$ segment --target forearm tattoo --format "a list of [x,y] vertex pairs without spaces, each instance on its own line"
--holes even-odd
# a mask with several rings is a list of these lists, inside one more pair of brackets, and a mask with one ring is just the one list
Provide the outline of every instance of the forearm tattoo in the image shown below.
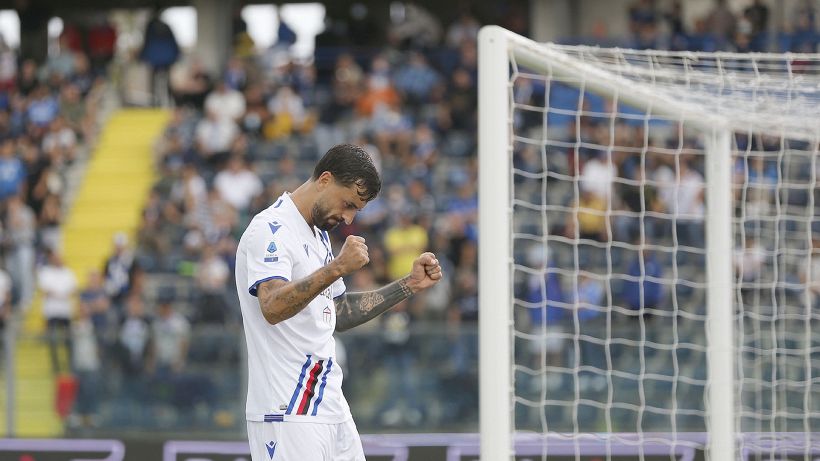
[[337,279],[324,268],[304,279],[292,282],[274,281],[265,282],[259,286],[257,295],[264,316],[269,323],[274,324],[278,323],[294,316],[307,306],[315,297],[333,283]]
[[337,314],[336,331],[344,331],[362,324],[374,318],[413,294],[407,283],[408,276],[374,291],[351,293],[347,293],[337,302],[336,309]]

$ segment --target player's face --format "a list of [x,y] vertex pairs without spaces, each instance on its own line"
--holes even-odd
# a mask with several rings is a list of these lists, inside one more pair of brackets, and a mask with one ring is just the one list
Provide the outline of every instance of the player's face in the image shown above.
[[332,179],[315,203],[311,212],[314,225],[325,231],[330,231],[342,222],[347,224],[351,224],[357,212],[363,208],[366,203],[359,195],[357,186],[353,185],[346,187],[340,185],[334,181]]

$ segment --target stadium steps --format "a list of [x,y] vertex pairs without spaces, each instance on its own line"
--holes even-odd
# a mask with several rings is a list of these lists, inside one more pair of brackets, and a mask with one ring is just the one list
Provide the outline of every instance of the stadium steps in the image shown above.
[[[168,113],[162,110],[146,109],[124,109],[113,113],[103,129],[71,207],[67,214],[63,228],[64,256],[66,265],[72,269],[82,285],[89,270],[93,268],[101,268],[112,247],[112,236],[120,230],[133,235],[139,224],[141,211],[154,180],[153,144],[168,121]],[[15,417],[15,435],[25,437],[44,437],[62,435],[63,425],[55,411],[55,380],[52,374],[47,343],[43,340],[44,324],[38,295],[22,322],[22,330],[15,354],[17,378],[15,385],[16,412]],[[3,376],[0,380],[0,410],[5,414],[6,403],[5,380]],[[0,421],[0,433],[6,433],[4,416]]]
[[[17,341],[15,356],[15,371],[17,378],[15,385],[15,436],[32,437],[43,437],[57,435],[62,432],[62,424],[56,414],[54,402],[55,389],[54,380],[51,374],[50,361],[47,346],[41,338],[34,336],[26,336]],[[0,407],[4,416],[0,420],[0,433],[7,434],[6,417],[7,399],[5,375],[0,380],[1,395],[0,400]]]
[[111,252],[113,235],[121,230],[133,236],[139,224],[141,211],[154,179],[153,144],[168,121],[168,113],[162,110],[146,109],[125,109],[115,112],[109,120],[101,135],[64,228],[64,255],[67,264],[82,281],[91,268],[101,268],[105,259]]

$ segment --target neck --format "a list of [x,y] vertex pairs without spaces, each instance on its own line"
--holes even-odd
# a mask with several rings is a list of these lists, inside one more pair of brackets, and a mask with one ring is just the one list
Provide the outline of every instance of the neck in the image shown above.
[[311,229],[314,225],[311,213],[312,205],[314,202],[314,192],[312,187],[312,180],[308,180],[291,193],[290,197],[305,220]]

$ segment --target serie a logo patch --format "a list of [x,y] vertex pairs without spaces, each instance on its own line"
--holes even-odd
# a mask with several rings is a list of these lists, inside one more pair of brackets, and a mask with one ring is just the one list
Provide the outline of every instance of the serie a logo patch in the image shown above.
[[268,246],[266,250],[266,252],[264,260],[266,262],[274,262],[278,261],[278,257],[274,255],[275,251],[276,253],[277,247],[274,241],[271,241]]

